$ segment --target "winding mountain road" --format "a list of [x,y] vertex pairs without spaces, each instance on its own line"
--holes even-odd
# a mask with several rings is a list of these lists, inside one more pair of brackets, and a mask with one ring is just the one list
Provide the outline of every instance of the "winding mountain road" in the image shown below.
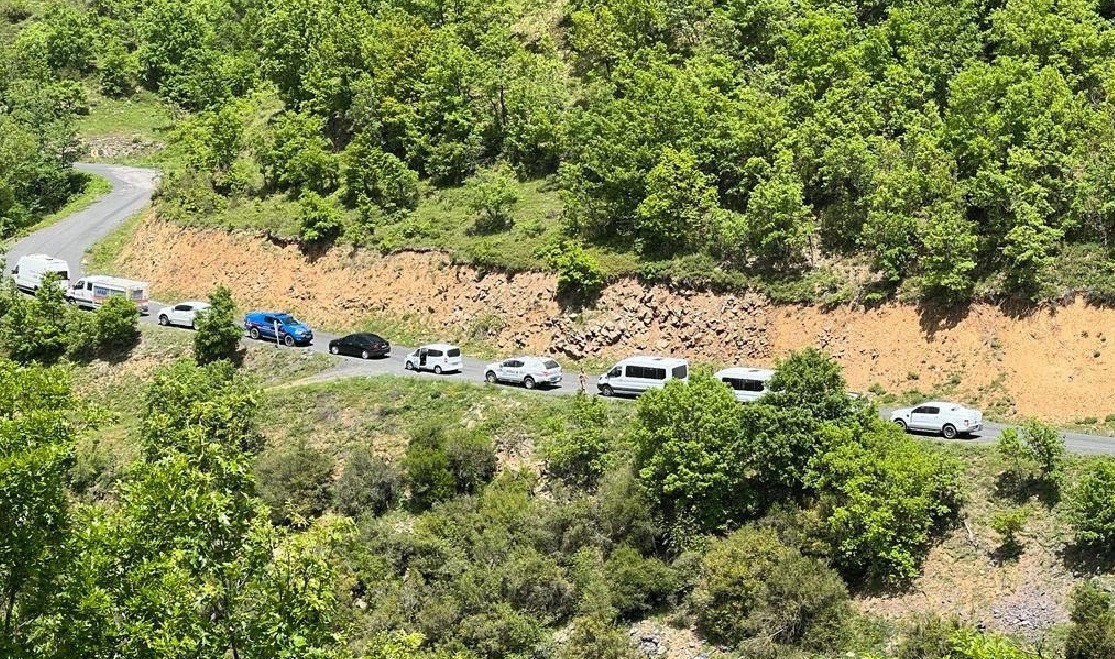
[[[131,216],[149,204],[160,177],[160,171],[108,164],[78,164],[78,169],[103,176],[111,182],[113,190],[88,207],[15,243],[5,256],[7,273],[21,256],[41,252],[67,260],[73,270],[71,277],[75,280],[83,271],[84,255],[92,246]],[[485,361],[466,357],[462,373],[438,375],[403,370],[402,358],[411,348],[393,344],[392,356],[381,359],[365,360],[339,357],[335,366],[314,376],[301,380],[297,384],[328,381],[353,377],[366,377],[385,374],[452,380],[463,380],[480,383],[484,381]],[[1079,455],[1115,455],[1115,438],[1077,433],[1063,432],[1068,450]],[[950,440],[963,443],[991,444],[997,442],[1004,424],[987,423],[983,432],[975,437]],[[572,394],[579,390],[578,372],[567,371],[561,387],[536,391],[545,394]],[[316,332],[314,344],[306,349],[320,353],[328,353],[328,342],[335,336]],[[150,315],[143,317],[144,322],[155,323],[160,304],[152,301]],[[590,390],[595,390],[595,376],[586,383]]]

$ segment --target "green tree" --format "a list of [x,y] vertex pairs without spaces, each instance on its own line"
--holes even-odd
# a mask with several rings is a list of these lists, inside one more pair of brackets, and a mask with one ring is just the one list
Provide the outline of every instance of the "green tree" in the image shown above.
[[469,206],[475,217],[473,231],[483,234],[495,233],[510,228],[513,223],[513,209],[519,201],[519,195],[515,187],[515,182],[509,169],[505,164],[494,169],[483,171],[472,178],[469,183],[471,195]]
[[1079,479],[1072,496],[1072,512],[1073,526],[1077,541],[1108,552],[1115,543],[1115,460],[1103,458],[1090,465]]
[[23,368],[7,360],[0,360],[0,610],[3,632],[0,638],[0,649],[7,656],[20,656],[35,619],[25,615],[25,607],[50,593],[52,577],[59,571],[70,519],[66,482],[68,471],[73,462],[73,435],[68,421],[71,404],[68,381],[63,371],[38,367]]
[[1115,611],[1112,594],[1093,582],[1086,582],[1075,587],[1071,595],[1070,619],[1072,624],[1065,640],[1065,659],[1098,659],[1115,654]]
[[299,235],[302,241],[308,244],[327,243],[334,241],[344,233],[343,215],[341,209],[329,198],[325,198],[313,192],[303,192],[299,202],[299,220],[300,226]]
[[394,155],[383,151],[369,134],[360,134],[341,155],[342,196],[348,204],[360,207],[373,206],[388,215],[416,208],[418,200],[418,176]]
[[271,447],[261,453],[254,469],[258,494],[271,510],[272,518],[276,523],[300,526],[326,512],[332,499],[332,476],[335,464],[331,456],[302,442],[291,445]]
[[210,308],[196,319],[196,332],[194,338],[194,351],[196,363],[201,366],[221,360],[227,360],[231,363],[238,363],[240,359],[243,330],[236,324],[235,307],[230,290],[225,285],[220,285],[209,296]]
[[743,218],[745,233],[742,237],[746,253],[773,267],[784,268],[796,265],[802,262],[810,245],[814,229],[812,211],[804,202],[803,184],[793,169],[790,155],[782,151],[767,176],[758,182],[750,193]]
[[664,149],[657,164],[646,174],[646,196],[636,209],[636,236],[638,249],[646,255],[668,257],[693,250],[706,245],[710,237],[713,213],[717,206],[716,192],[712,185],[712,179],[700,170],[695,156],[692,152]]
[[95,311],[94,318],[97,346],[103,350],[117,350],[130,349],[138,342],[140,334],[138,326],[139,314],[138,308],[134,302],[122,296],[111,296]]
[[381,515],[397,505],[402,491],[402,480],[394,467],[378,456],[373,456],[367,449],[358,449],[350,453],[344,463],[343,471],[335,486],[336,507],[340,513],[356,518],[366,514]]
[[1035,470],[1041,480],[1058,488],[1063,475],[1063,464],[1065,457],[1065,440],[1056,429],[1035,419],[1030,419],[1023,424],[1020,431],[1015,428],[1006,428],[1000,438],[998,446],[999,453],[1010,462],[1009,475],[1017,482],[1027,480]]
[[336,189],[338,176],[338,163],[323,132],[323,122],[320,117],[306,112],[297,113],[285,112],[277,117],[260,150],[259,157],[269,184],[280,190],[305,190],[326,194]]

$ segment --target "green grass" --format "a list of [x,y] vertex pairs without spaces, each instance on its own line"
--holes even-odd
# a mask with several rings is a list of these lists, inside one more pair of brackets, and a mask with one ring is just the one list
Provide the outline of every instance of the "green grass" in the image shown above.
[[121,252],[130,242],[146,217],[147,213],[138,213],[124,222],[105,237],[93,245],[85,254],[86,265],[85,269],[90,272],[113,274],[119,273],[117,262]]
[[80,137],[88,138],[122,137],[152,141],[165,138],[165,133],[173,125],[174,117],[166,105],[156,96],[149,92],[140,92],[129,98],[115,98],[107,97],[92,91],[88,97],[90,102],[88,115],[78,117],[77,126]]

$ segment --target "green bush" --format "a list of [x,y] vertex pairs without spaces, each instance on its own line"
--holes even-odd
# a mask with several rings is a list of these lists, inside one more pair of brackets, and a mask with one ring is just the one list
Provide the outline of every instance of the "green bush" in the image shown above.
[[130,96],[136,88],[137,64],[134,57],[118,39],[109,39],[104,45],[98,55],[97,64],[101,92],[107,96],[114,97]]
[[338,159],[331,151],[331,145],[323,133],[323,120],[318,116],[308,113],[285,112],[277,116],[261,147],[259,156],[268,184],[278,190],[309,191],[326,194],[336,189],[338,182]]
[[227,360],[234,364],[239,362],[242,353],[241,342],[243,331],[236,321],[236,312],[230,289],[220,284],[209,296],[210,308],[196,319],[196,332],[194,336],[194,353],[197,364],[202,366],[221,360]]
[[1015,555],[1021,552],[1022,546],[1020,537],[1030,516],[1030,509],[1026,506],[1019,506],[1008,509],[996,511],[990,522],[990,526],[1000,537],[1001,551],[1009,555]]
[[519,195],[515,186],[515,180],[509,167],[502,165],[493,169],[483,171],[472,178],[468,184],[470,194],[469,207],[474,215],[473,232],[480,234],[489,234],[504,231],[513,226],[513,209],[519,201]]
[[396,505],[399,500],[402,488],[401,477],[392,465],[365,449],[358,449],[350,453],[344,465],[343,471],[335,486],[335,498],[337,510],[341,513],[355,518],[365,514],[381,515]]
[[1065,452],[1065,440],[1056,429],[1035,419],[1024,422],[1021,432],[1012,427],[1003,430],[998,445],[999,453],[1012,464],[1008,472],[1016,481],[1021,481],[1029,477],[1034,470],[1043,481],[1057,486],[1061,481]]
[[782,544],[772,530],[745,527],[714,543],[702,560],[699,580],[692,596],[698,627],[710,640],[738,648],[760,646],[770,642],[832,653],[839,650],[846,640],[845,626],[851,615],[846,587],[838,576],[817,559],[802,556],[798,550]]
[[95,327],[98,347],[104,350],[119,350],[133,347],[138,342],[139,336],[138,322],[139,316],[139,310],[133,302],[122,296],[111,296],[95,312]]
[[333,242],[344,233],[343,211],[330,199],[322,197],[315,192],[304,192],[299,201],[299,236],[303,242],[309,244]]
[[1072,510],[1073,526],[1077,541],[1084,544],[1093,546],[1109,554],[1115,546],[1115,459],[1103,458],[1091,463],[1080,478],[1072,496]]
[[619,424],[611,421],[606,403],[597,397],[579,393],[540,446],[540,453],[546,462],[546,468],[550,475],[574,486],[585,488],[594,487],[604,473],[615,464],[623,441],[617,434],[621,432]]
[[566,239],[560,239],[538,250],[534,256],[545,261],[549,267],[556,271],[558,280],[557,291],[558,295],[571,300],[588,301],[598,296],[606,284],[604,272],[597,260],[587,253],[580,242]]
[[832,447],[815,461],[807,481],[819,495],[820,537],[829,545],[835,564],[851,576],[877,582],[904,583],[917,576],[919,566],[936,534],[955,516],[961,505],[959,466],[939,453],[926,449],[890,424],[877,420],[868,427],[861,429],[826,427],[824,443]]
[[600,615],[586,615],[573,620],[570,626],[568,637],[557,649],[555,653],[556,659],[642,659],[642,655],[633,647],[626,632]]
[[450,459],[445,449],[444,431],[438,426],[429,425],[418,429],[409,440],[407,449],[402,462],[411,502],[418,511],[428,509],[436,503],[450,499],[456,491],[456,482]]
[[51,363],[66,354],[70,335],[70,321],[74,310],[66,305],[64,294],[54,275],[46,275],[33,300],[28,300],[12,289],[5,294],[5,312],[0,321],[0,335],[9,355],[13,360],[25,364],[33,361]]
[[952,639],[952,652],[947,656],[951,659],[1025,659],[1031,655],[1011,643],[1009,639],[1000,635],[964,627],[954,633]]
[[680,583],[678,576],[672,569],[657,558],[642,556],[638,550],[628,546],[620,546],[609,556],[603,567],[604,576],[611,595],[611,603],[620,617],[631,619],[638,619],[665,603],[674,594]]
[[1064,659],[1108,659],[1115,656],[1115,606],[1112,594],[1093,582],[1086,582],[1076,587],[1072,592],[1070,616],[1071,622],[1065,642]]
[[418,201],[418,176],[393,154],[385,152],[375,143],[373,136],[362,132],[341,155],[342,198],[351,206],[362,207],[369,205],[377,207],[388,215],[416,208]]
[[466,494],[476,493],[494,477],[497,467],[497,458],[490,439],[478,433],[470,432],[454,432],[449,435],[445,444],[445,450],[453,477],[456,492]]
[[896,659],[947,659],[952,651],[953,639],[956,633],[962,627],[956,619],[945,619],[935,616],[918,617],[910,624],[897,648]]
[[296,444],[267,448],[258,458],[255,470],[257,490],[262,500],[270,507],[273,519],[278,523],[300,525],[324,513],[332,501],[332,475],[334,468],[334,461],[331,456],[309,446],[304,441]]

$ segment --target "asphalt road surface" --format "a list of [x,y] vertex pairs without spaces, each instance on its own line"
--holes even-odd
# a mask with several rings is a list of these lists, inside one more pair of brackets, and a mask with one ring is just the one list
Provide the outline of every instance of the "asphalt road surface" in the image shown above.
[[[112,191],[90,206],[51,226],[38,231],[15,244],[6,256],[7,273],[22,255],[41,252],[67,260],[72,268],[72,280],[84,272],[81,266],[86,251],[129,217],[149,204],[160,174],[155,170],[104,164],[79,164],[77,168],[104,176],[112,183]],[[462,372],[450,374],[414,373],[403,368],[403,357],[414,348],[393,345],[391,355],[380,359],[362,360],[358,358],[339,357],[337,365],[323,372],[300,381],[302,383],[320,382],[352,377],[365,377],[386,374],[475,382],[483,382],[487,361],[464,357]],[[1068,450],[1081,455],[1115,455],[1115,438],[1067,432],[1063,432]],[[578,370],[567,371],[560,387],[536,390],[541,394],[557,395],[576,393],[580,387]],[[958,438],[950,441],[989,444],[997,442],[1004,425],[987,422],[983,431],[975,437]],[[335,336],[316,332],[314,342],[307,348],[275,347],[282,350],[308,350],[328,354],[328,343]],[[152,301],[149,315],[143,317],[143,322],[156,323],[160,303]],[[589,375],[585,387],[591,392],[595,391],[596,375]]]

